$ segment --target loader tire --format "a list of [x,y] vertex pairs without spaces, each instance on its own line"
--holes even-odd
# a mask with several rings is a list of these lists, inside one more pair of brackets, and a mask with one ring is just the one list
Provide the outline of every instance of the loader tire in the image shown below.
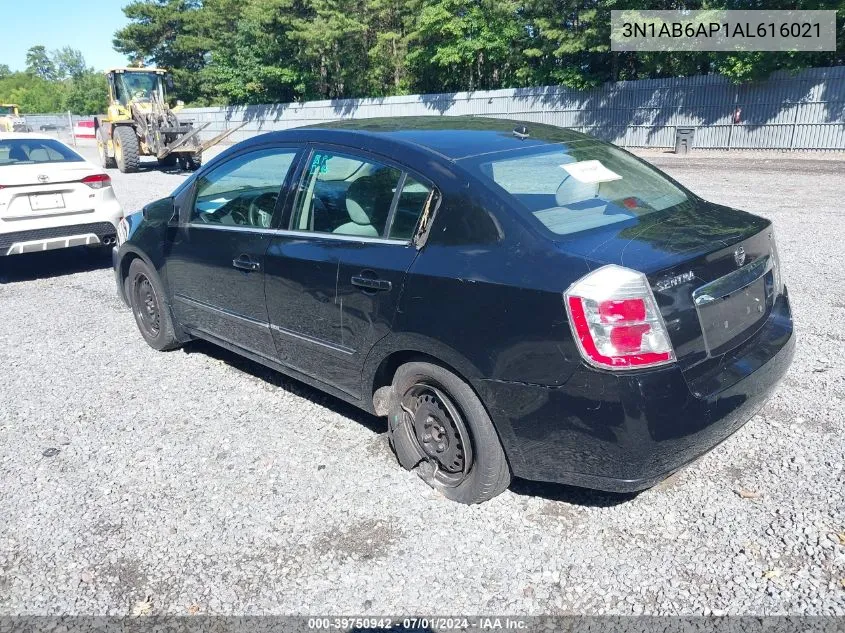
[[118,168],[122,173],[133,173],[138,171],[140,164],[139,152],[140,152],[138,140],[134,130],[129,127],[121,126],[114,129],[113,139],[115,151],[115,157]]
[[114,158],[108,156],[107,141],[107,137],[102,128],[99,128],[97,132],[97,142],[98,154],[101,166],[105,169],[116,167],[116,163]]

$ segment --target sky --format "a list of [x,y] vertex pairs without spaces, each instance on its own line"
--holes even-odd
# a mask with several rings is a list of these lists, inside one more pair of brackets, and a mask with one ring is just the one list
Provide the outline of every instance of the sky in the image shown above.
[[68,46],[81,51],[88,65],[100,71],[112,66],[126,65],[127,59],[112,49],[112,40],[114,32],[128,23],[121,9],[130,0],[0,0],[0,64],[7,64],[13,71],[24,70],[26,52],[31,46],[43,45],[50,51]]

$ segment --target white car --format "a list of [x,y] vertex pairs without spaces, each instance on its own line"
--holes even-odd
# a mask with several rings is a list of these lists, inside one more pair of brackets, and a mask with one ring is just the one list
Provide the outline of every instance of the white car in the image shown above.
[[110,178],[103,169],[87,161],[68,146],[53,138],[36,134],[0,133],[0,256],[42,251],[83,245],[92,246],[111,246],[116,243],[117,227],[123,216],[123,211],[113,191]]

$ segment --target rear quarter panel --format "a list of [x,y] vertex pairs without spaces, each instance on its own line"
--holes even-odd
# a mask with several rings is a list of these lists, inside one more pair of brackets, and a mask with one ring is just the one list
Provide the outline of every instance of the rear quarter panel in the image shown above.
[[[489,387],[490,381],[559,387],[567,382],[580,365],[580,357],[567,322],[562,293],[573,281],[588,271],[586,260],[562,253],[554,244],[522,227],[513,213],[494,197],[464,191],[445,192],[443,204],[434,221],[428,241],[407,275],[392,335],[379,346],[382,357],[394,350],[413,349],[429,354],[452,366],[474,387],[495,422],[512,462],[522,459],[507,449],[516,445],[507,419],[496,412],[501,409]],[[507,409],[520,405],[510,402]]]

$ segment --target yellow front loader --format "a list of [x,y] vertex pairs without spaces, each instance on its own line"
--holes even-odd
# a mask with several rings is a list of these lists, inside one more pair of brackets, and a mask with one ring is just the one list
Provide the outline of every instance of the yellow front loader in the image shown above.
[[109,90],[109,107],[105,117],[95,117],[96,140],[101,163],[104,168],[117,167],[123,173],[137,172],[140,167],[140,156],[155,156],[160,164],[166,166],[179,165],[181,169],[195,170],[202,164],[202,152],[218,142],[239,128],[233,128],[204,143],[200,142],[198,135],[209,123],[195,128],[191,122],[179,120],[175,115],[182,107],[181,103],[172,109],[168,104],[166,90],[172,83],[166,69],[149,68],[113,68],[106,72]]
[[25,118],[21,117],[19,112],[19,108],[17,104],[0,104],[0,132],[26,132],[31,131],[27,125]]

